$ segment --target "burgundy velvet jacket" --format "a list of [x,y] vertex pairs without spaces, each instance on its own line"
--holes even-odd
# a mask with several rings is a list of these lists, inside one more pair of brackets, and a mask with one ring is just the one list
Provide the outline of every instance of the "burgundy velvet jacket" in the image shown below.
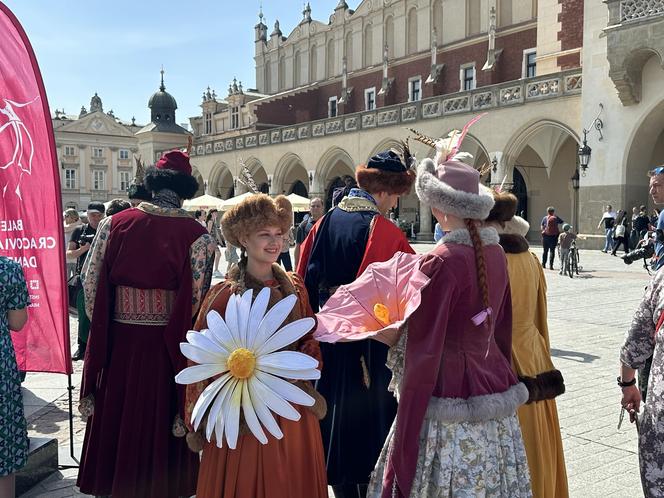
[[511,367],[511,346],[512,324],[510,291],[505,255],[498,241],[498,236],[494,229],[481,229],[492,313],[489,326],[474,324],[471,319],[484,309],[476,271],[475,255],[467,230],[452,231],[433,251],[423,258],[421,269],[432,280],[422,293],[422,304],[409,320],[404,372],[400,388],[400,395],[393,449],[389,457],[383,483],[383,496],[391,497],[395,479],[399,496],[409,496],[418,458],[420,429],[431,400],[437,398],[435,404],[436,416],[445,421],[479,421],[511,414],[527,399],[527,390],[520,384]]

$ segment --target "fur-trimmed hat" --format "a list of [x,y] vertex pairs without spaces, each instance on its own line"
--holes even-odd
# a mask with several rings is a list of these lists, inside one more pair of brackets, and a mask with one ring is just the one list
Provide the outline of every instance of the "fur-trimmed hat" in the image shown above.
[[427,158],[422,161],[417,168],[416,193],[422,202],[445,213],[454,215],[464,219],[485,220],[494,204],[493,196],[490,190],[479,183],[480,175],[478,171],[464,163],[453,159],[436,166],[432,159]]
[[283,233],[287,233],[292,224],[292,205],[285,196],[280,195],[273,199],[265,194],[258,193],[250,196],[224,213],[221,223],[222,232],[227,242],[236,247],[241,247],[240,238],[268,226],[276,226],[281,228]]
[[513,218],[506,222],[500,232],[507,234],[517,234],[526,237],[530,229],[529,223],[524,219],[519,216],[514,216]]
[[404,164],[398,154],[392,150],[388,150],[377,154],[370,159],[367,164],[358,166],[355,174],[357,182],[360,188],[370,193],[386,192],[389,194],[403,195],[409,192],[415,179],[415,172]]
[[488,222],[496,221],[497,222],[506,222],[512,219],[516,213],[518,201],[515,195],[508,192],[494,192],[493,194],[495,203],[486,220]]

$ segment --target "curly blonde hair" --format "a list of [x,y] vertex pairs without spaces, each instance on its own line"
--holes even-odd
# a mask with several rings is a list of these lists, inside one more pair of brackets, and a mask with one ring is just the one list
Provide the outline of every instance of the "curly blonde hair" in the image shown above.
[[281,194],[274,199],[265,194],[254,194],[224,213],[221,223],[222,232],[227,242],[236,247],[243,247],[239,239],[257,231],[266,226],[277,226],[281,228],[283,233],[287,233],[292,223],[292,206],[288,199]]

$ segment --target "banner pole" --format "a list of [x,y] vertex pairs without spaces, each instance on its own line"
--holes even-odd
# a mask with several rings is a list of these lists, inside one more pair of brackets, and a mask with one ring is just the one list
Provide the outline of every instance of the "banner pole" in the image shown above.
[[74,432],[73,399],[73,392],[74,388],[72,384],[72,378],[71,373],[67,374],[68,382],[68,405],[69,425],[70,447],[70,456],[74,464],[68,465],[60,465],[58,466],[60,470],[76,468],[80,467],[80,463],[76,458],[75,452],[74,437]]

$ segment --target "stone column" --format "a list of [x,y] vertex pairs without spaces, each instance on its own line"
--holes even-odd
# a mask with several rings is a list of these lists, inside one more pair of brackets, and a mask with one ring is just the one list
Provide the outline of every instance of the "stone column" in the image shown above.
[[118,191],[120,187],[119,182],[118,163],[119,147],[112,146],[109,147],[111,154],[111,161],[108,167],[108,190],[112,197],[114,193],[114,189]]
[[433,235],[431,213],[430,207],[426,204],[420,201],[419,206],[419,211],[420,229],[417,235],[417,241],[421,241],[428,242],[433,241]]

